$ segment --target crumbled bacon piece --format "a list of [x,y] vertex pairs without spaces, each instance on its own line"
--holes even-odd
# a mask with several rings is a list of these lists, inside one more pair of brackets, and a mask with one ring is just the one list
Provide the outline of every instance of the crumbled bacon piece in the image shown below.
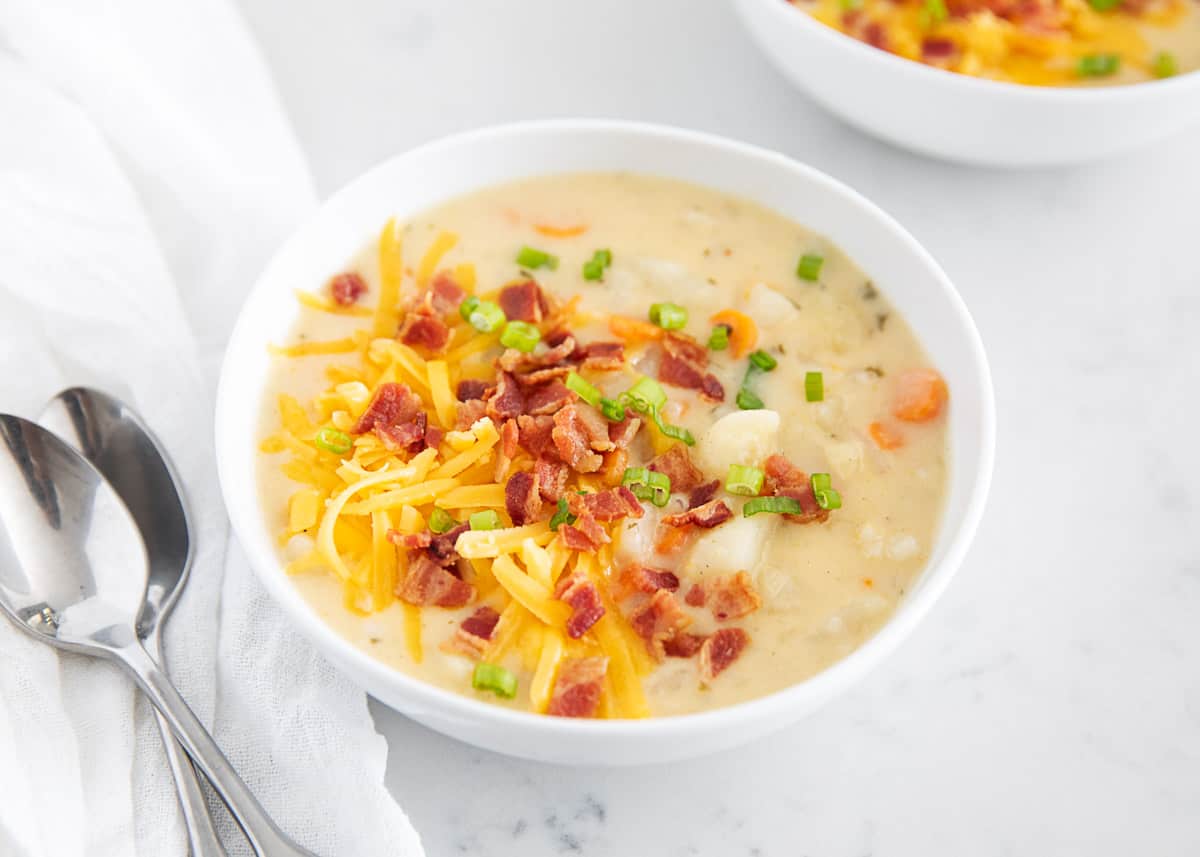
[[375,435],[390,449],[398,449],[407,450],[420,444],[423,448],[427,429],[427,415],[422,412],[416,415],[411,422],[402,423],[395,425],[388,425],[377,421],[374,428]]
[[609,439],[615,449],[627,449],[636,436],[642,424],[641,418],[627,416],[622,422],[610,424],[608,428]]
[[951,39],[931,37],[927,37],[922,40],[921,47],[922,58],[926,61],[943,61],[951,58],[956,54],[958,49],[956,43]]
[[556,445],[552,435],[555,425],[555,421],[553,417],[547,415],[539,416],[522,415],[518,417],[519,439],[519,444],[535,458],[557,457]]
[[437,449],[441,444],[444,439],[445,434],[444,430],[428,422],[424,430],[423,443],[425,448]]
[[[581,409],[577,404],[568,404],[557,412],[553,417],[554,427],[552,433],[554,445],[562,459],[576,471],[582,473],[590,473],[598,471],[603,463],[602,458],[592,450],[591,437],[589,425],[581,414],[589,409]],[[604,430],[605,441],[611,444],[607,439],[607,426]]]
[[498,376],[497,385],[487,401],[487,413],[496,422],[516,418],[525,411],[525,398],[516,380],[510,373],[500,372]]
[[484,380],[465,378],[458,382],[456,389],[456,397],[459,402],[465,402],[483,399],[486,392],[489,386]]
[[786,520],[796,523],[822,522],[828,519],[829,511],[820,507],[815,498],[808,475],[803,471],[795,467],[788,459],[781,455],[771,455],[764,464],[765,478],[764,491],[775,496],[783,496],[795,499],[800,503],[802,510],[799,514],[789,514],[783,516]]
[[621,342],[593,342],[581,347],[582,367],[599,371],[608,371],[621,369],[625,364],[624,346]]
[[509,478],[505,488],[505,498],[506,510],[515,526],[521,526],[536,520],[541,513],[542,503],[534,473],[527,471],[518,471]]
[[456,410],[455,430],[462,431],[469,429],[480,419],[486,416],[486,406],[483,400],[473,399],[458,403]]
[[571,513],[577,516],[589,515],[599,521],[609,522],[627,517],[640,518],[644,515],[644,508],[630,489],[624,486],[618,486],[601,492],[584,494],[573,493],[568,496],[568,507]]
[[493,473],[494,481],[498,483],[503,482],[506,478],[513,459],[516,455],[518,450],[519,431],[517,421],[513,419],[503,421],[500,430],[500,441]]
[[443,565],[448,567],[456,564],[459,559],[455,546],[458,536],[470,529],[469,523],[463,523],[442,534],[434,536],[431,540],[428,550],[429,555]]
[[658,378],[665,383],[697,391],[702,397],[715,402],[724,401],[724,390],[719,381],[714,375],[705,371],[708,364],[708,354],[706,349],[692,338],[678,333],[668,332],[663,336],[663,354],[659,365]]
[[466,292],[460,287],[449,272],[441,271],[434,276],[426,297],[426,303],[438,315],[446,315],[456,310],[466,296]]
[[535,462],[534,471],[536,482],[540,496],[548,502],[556,503],[566,490],[567,483],[569,476],[569,468],[563,463],[540,458]]
[[791,522],[803,524],[826,521],[829,516],[829,511],[821,507],[817,501],[810,483],[801,486],[782,488],[776,492],[776,496],[789,497],[798,501],[801,507],[801,512],[797,514],[786,514],[782,517]]
[[672,594],[663,588],[655,592],[649,599],[629,616],[629,622],[635,631],[646,643],[648,650],[660,660],[665,654],[664,647],[665,641],[672,639],[691,623],[692,619],[682,609]]
[[739,571],[734,575],[721,577],[713,582],[709,591],[708,602],[713,615],[719,622],[743,617],[760,608],[763,601],[757,592],[749,575],[744,571]]
[[546,349],[526,353],[513,349],[506,350],[497,361],[497,365],[505,371],[517,373],[554,368],[562,369],[563,375],[570,367],[560,366],[576,352],[577,344],[569,334],[565,339]]
[[723,500],[713,500],[703,505],[678,514],[667,516],[662,519],[662,523],[674,527],[682,527],[693,525],[703,528],[712,528],[728,520],[733,516],[733,512]]
[[598,709],[608,662],[607,657],[565,658],[558,672],[547,713],[553,716],[590,718],[595,716]]
[[526,388],[545,383],[552,380],[565,378],[572,370],[567,366],[552,366],[517,375],[518,381]]
[[700,485],[695,488],[689,493],[688,504],[688,509],[693,509],[706,504],[715,498],[720,489],[721,484],[720,480],[714,480]]
[[525,412],[532,415],[544,415],[553,414],[567,404],[576,400],[577,396],[560,381],[556,379],[527,389],[525,393]]
[[708,638],[704,635],[686,632],[677,634],[672,638],[664,642],[664,653],[669,657],[690,658],[700,651],[703,645]]
[[624,473],[628,465],[629,456],[627,451],[623,449],[616,449],[603,454],[603,465],[598,473],[604,485],[615,486],[620,485],[623,479]]
[[494,608],[485,605],[477,608],[473,614],[463,620],[446,648],[473,657],[481,656],[492,639],[499,619],[499,614]]
[[606,612],[597,589],[593,583],[581,572],[577,572],[560,582],[556,592],[556,597],[568,604],[573,611],[565,626],[569,636],[574,639],[578,639],[598,621]]
[[701,607],[705,605],[708,596],[705,587],[700,584],[693,584],[689,589],[685,596],[685,603],[694,607]]
[[391,529],[386,534],[388,540],[397,546],[402,547],[408,550],[421,550],[429,547],[431,543],[432,533],[428,530],[413,534],[407,534]]
[[433,605],[450,608],[461,607],[469,603],[474,595],[474,587],[454,575],[426,553],[414,554],[406,573],[396,588],[396,594],[402,601],[421,606]]
[[662,473],[670,479],[671,491],[686,493],[700,485],[703,480],[703,473],[693,465],[686,447],[682,444],[675,444],[666,451],[651,460],[648,466],[650,470]]
[[710,682],[733,663],[740,655],[750,640],[746,631],[740,628],[723,628],[711,635],[701,646],[699,660],[700,673],[704,682]]
[[594,518],[587,514],[579,515],[574,524],[559,526],[559,533],[563,538],[564,544],[570,549],[593,554],[601,546],[610,542],[610,538],[604,529]]
[[351,433],[358,434],[372,431],[377,424],[392,426],[411,421],[421,412],[422,401],[406,385],[392,382],[380,384],[365,410],[351,429]]
[[631,589],[651,594],[659,590],[674,592],[679,589],[680,583],[678,576],[669,570],[653,568],[635,564],[628,567],[622,571],[620,578],[621,582]]
[[547,299],[536,282],[532,280],[527,280],[505,286],[499,293],[498,302],[508,320],[519,320],[537,324],[541,322],[549,310]]
[[450,334],[449,328],[438,316],[423,308],[406,312],[396,337],[407,345],[424,347],[432,352],[439,352],[444,350],[449,342]]
[[357,272],[347,272],[335,276],[330,283],[332,298],[337,305],[345,307],[355,304],[361,296],[367,292],[368,286]]

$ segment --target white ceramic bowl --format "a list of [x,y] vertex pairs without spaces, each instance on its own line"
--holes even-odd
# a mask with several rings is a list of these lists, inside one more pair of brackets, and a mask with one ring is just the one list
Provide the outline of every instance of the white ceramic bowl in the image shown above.
[[[635,764],[691,757],[733,746],[791,723],[845,689],[894,649],[926,612],[957,570],[980,519],[992,471],[994,426],[992,385],[981,341],[965,306],[942,270],[908,233],[869,201],[825,175],[775,153],[697,133],[635,124],[597,121],[562,121],[504,126],[455,136],[389,159],[336,194],[284,244],[255,285],[233,333],[225,359],[216,409],[216,445],[221,483],[234,530],[260,580],[298,628],[333,662],[376,698],[436,730],[500,752],[563,763]],[[292,289],[314,287],[344,266],[393,214],[404,219],[446,199],[497,183],[551,172],[629,170],[687,180],[758,201],[831,238],[876,281],[912,325],[953,391],[949,417],[953,467],[945,517],[928,567],[885,627],[852,655],[812,679],[762,699],[703,714],[638,721],[576,721],[510,711],[438,689],[381,664],[337,635],[313,613],[285,576],[261,507],[255,480],[260,404],[270,369],[266,343],[284,341],[298,314]]]
[[938,157],[983,165],[1023,167],[1069,164],[1095,159],[1151,143],[1200,119],[1200,71],[1159,81],[1108,87],[1035,87],[986,80],[945,71],[878,50],[822,24],[783,0],[732,0],[751,35],[780,72],[826,108],[854,126],[893,143]]

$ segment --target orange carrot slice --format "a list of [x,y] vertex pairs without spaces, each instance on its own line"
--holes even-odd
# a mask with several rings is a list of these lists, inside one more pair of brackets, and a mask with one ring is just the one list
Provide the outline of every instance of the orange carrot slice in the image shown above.
[[562,227],[549,224],[534,224],[535,231],[544,236],[554,238],[566,238],[575,237],[583,234],[590,228],[584,224]]
[[881,450],[893,450],[902,447],[905,442],[904,437],[897,431],[880,422],[872,422],[868,428],[869,433],[876,444]]
[[945,382],[936,370],[925,368],[904,372],[899,376],[893,403],[892,413],[899,419],[910,422],[925,422],[937,418],[948,399],[948,389]]
[[734,358],[740,359],[756,347],[758,336],[758,329],[752,318],[742,312],[732,309],[725,309],[713,315],[710,320],[714,325],[719,324],[727,325],[730,329],[729,339],[731,352]]
[[626,341],[634,342],[661,339],[663,335],[663,329],[649,322],[616,315],[609,317],[609,327],[613,334]]

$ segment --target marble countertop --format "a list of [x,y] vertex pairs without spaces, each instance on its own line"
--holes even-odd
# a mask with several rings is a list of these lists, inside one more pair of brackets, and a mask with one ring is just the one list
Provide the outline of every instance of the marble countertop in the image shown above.
[[998,396],[999,436],[996,478],[985,520],[961,573],[925,622],[895,655],[856,689],[794,727],[737,751],[678,765],[584,771],[517,761],[458,744],[377,705],[372,708],[390,747],[389,784],[422,834],[431,857],[456,854],[507,857],[581,853],[595,857],[714,855],[1103,855],[1200,853],[1200,540],[1199,535],[1200,307],[1200,128],[1127,157],[1081,168],[1030,172],[988,171],[931,161],[876,142],[834,120],[778,77],[747,41],[726,3],[660,0],[473,2],[244,0],[245,14],[261,42],[324,194],[386,156],[451,131],[513,119],[584,115],[641,119],[703,129],[775,148],[832,174],[879,202],[933,252],[962,291],[988,346]]

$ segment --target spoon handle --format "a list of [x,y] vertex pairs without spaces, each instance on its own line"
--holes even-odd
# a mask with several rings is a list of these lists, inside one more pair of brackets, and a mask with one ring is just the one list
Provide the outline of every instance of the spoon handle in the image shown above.
[[113,651],[167,722],[177,739],[223,799],[238,822],[258,857],[317,857],[293,842],[273,822],[204,727],[158,665],[138,642],[132,642]]

